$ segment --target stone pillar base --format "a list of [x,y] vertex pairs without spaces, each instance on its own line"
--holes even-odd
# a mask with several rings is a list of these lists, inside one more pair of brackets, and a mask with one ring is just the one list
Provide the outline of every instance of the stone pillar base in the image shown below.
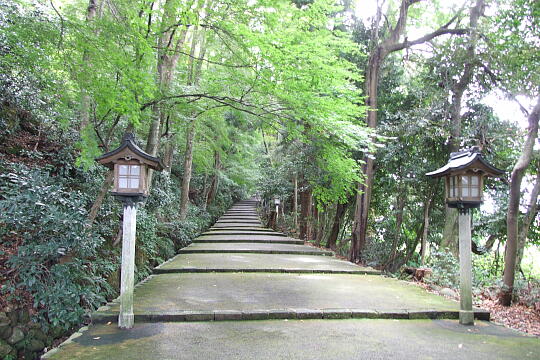
[[120,313],[118,319],[118,327],[124,329],[130,329],[133,327],[134,323],[134,315],[133,313],[129,314],[126,314]]
[[474,325],[474,312],[472,311],[460,310],[459,315],[459,321],[461,325]]

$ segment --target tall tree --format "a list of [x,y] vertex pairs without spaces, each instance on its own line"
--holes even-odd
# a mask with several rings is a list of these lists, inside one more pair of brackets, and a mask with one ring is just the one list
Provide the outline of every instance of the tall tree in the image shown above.
[[[478,37],[478,22],[480,17],[484,12],[484,0],[477,0],[475,6],[471,7],[469,22],[469,28],[470,32],[468,37],[464,59],[464,64],[459,75],[452,80],[453,84],[451,85],[452,101],[450,107],[450,136],[448,144],[449,153],[460,151],[462,136],[462,107],[463,97],[471,82],[473,80],[474,70],[478,65],[478,61],[476,56],[476,52]],[[458,210],[447,206],[445,208],[445,224],[441,246],[444,248],[449,248],[457,257],[458,251]]]
[[491,48],[496,51],[492,54],[490,71],[499,82],[499,86],[514,100],[519,93],[534,99],[535,104],[530,111],[521,106],[522,111],[527,114],[528,127],[520,157],[513,168],[510,179],[510,189],[507,214],[507,240],[505,252],[505,266],[503,280],[503,286],[500,293],[500,303],[508,307],[511,303],[513,296],[517,253],[518,247],[521,188],[523,178],[532,158],[534,145],[538,136],[538,130],[540,115],[540,45],[540,2],[533,0],[508,0],[504,5],[498,15],[493,21],[496,31],[489,36]]
[[509,306],[512,301],[514,286],[519,230],[518,226],[520,201],[521,197],[521,186],[524,174],[530,163],[532,158],[534,145],[538,136],[538,130],[540,118],[540,95],[536,104],[528,117],[528,126],[526,138],[521,155],[514,167],[511,174],[510,183],[510,190],[507,215],[507,239],[505,255],[505,266],[503,280],[503,286],[501,290],[500,299],[502,305]]
[[[411,41],[407,37],[403,39],[406,29],[409,10],[412,5],[422,0],[401,0],[398,15],[394,26],[387,30],[387,35],[380,38],[383,14],[382,4],[379,3],[372,31],[372,49],[369,56],[365,79],[365,87],[368,110],[366,123],[369,128],[377,129],[377,116],[378,106],[377,102],[380,70],[383,63],[389,54],[432,40],[439,36],[447,34],[463,34],[468,33],[466,29],[449,28],[457,19],[459,14],[454,16],[446,23],[434,31]],[[374,154],[366,154],[364,157],[362,170],[364,177],[364,182],[359,182],[349,256],[350,261],[357,262],[361,261],[361,255],[366,243],[374,172]]]

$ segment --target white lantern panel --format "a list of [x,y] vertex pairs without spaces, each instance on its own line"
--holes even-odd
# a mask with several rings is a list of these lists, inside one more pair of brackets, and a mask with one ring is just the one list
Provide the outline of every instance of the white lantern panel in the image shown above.
[[462,197],[467,197],[471,196],[469,194],[469,188],[467,187],[463,187],[462,190]]
[[128,178],[126,177],[119,177],[118,182],[118,184],[119,188],[123,188],[124,189],[128,188]]
[[478,187],[472,187],[471,190],[471,197],[479,197],[479,191]]
[[461,180],[462,182],[462,186],[464,187],[468,186],[469,182],[469,176],[462,176]]
[[132,189],[138,189],[139,187],[139,179],[137,178],[131,178],[129,184],[129,188]]
[[119,175],[128,175],[129,173],[129,166],[127,165],[119,165]]
[[131,165],[130,168],[130,175],[136,176],[140,175],[140,166],[138,165]]
[[480,185],[479,184],[479,177],[477,176],[471,176],[471,185],[476,186]]

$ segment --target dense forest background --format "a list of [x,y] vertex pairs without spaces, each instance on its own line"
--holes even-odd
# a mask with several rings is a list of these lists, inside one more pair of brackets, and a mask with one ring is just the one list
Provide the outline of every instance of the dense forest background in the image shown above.
[[[164,0],[156,1],[96,0],[52,1],[0,0],[0,311],[0,339],[13,338],[15,321],[38,325],[5,356],[32,358],[31,347],[48,346],[87,318],[89,312],[118,294],[122,207],[108,193],[113,177],[93,159],[117,146],[125,132],[134,132],[141,148],[163,160],[166,171],[148,174],[152,192],[138,214],[136,280],[146,278],[153,267],[171,257],[237,200],[258,194],[266,206],[261,214],[274,226],[321,247],[327,247],[355,262],[366,264],[399,276],[404,268],[431,267],[433,287],[457,288],[457,214],[444,206],[443,184],[424,175],[446,163],[452,151],[479,145],[488,161],[507,172],[501,179],[490,179],[486,186],[486,205],[473,214],[475,294],[510,305],[511,301],[540,309],[538,195],[540,191],[540,158],[537,143],[540,108],[540,2],[533,0],[422,1],[418,0],[341,1],[329,0]],[[519,108],[510,119],[501,118],[494,108],[497,101]],[[272,214],[274,197],[282,199],[278,215]]]

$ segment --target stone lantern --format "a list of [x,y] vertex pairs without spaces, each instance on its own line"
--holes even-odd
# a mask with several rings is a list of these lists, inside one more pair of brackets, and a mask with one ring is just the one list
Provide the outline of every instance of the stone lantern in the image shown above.
[[459,209],[459,243],[460,277],[460,307],[459,320],[462,325],[474,325],[474,314],[472,308],[472,272],[471,249],[471,224],[470,209],[479,207],[483,200],[483,185],[485,177],[503,175],[503,171],[494,167],[483,158],[478,147],[474,147],[469,150],[451,153],[449,162],[445,166],[426,175],[434,178],[445,177],[445,196],[448,207]]
[[118,148],[99,157],[96,161],[114,171],[114,182],[112,194],[119,197],[124,197],[133,198],[130,200],[141,200],[148,196],[147,172],[148,168],[159,171],[163,170],[163,165],[159,159],[148,154],[138,147],[135,142],[133,134],[127,133],[124,137],[122,143]]
[[136,223],[137,205],[147,197],[149,192],[147,181],[147,175],[148,169],[160,171],[164,168],[159,159],[148,154],[142,150],[136,145],[133,134],[127,133],[124,137],[120,146],[96,159],[96,161],[112,170],[114,174],[114,184],[112,194],[123,203],[123,229],[120,298],[120,311],[118,321],[118,327],[126,329],[132,328],[134,323],[133,304],[134,275],[135,261]]

